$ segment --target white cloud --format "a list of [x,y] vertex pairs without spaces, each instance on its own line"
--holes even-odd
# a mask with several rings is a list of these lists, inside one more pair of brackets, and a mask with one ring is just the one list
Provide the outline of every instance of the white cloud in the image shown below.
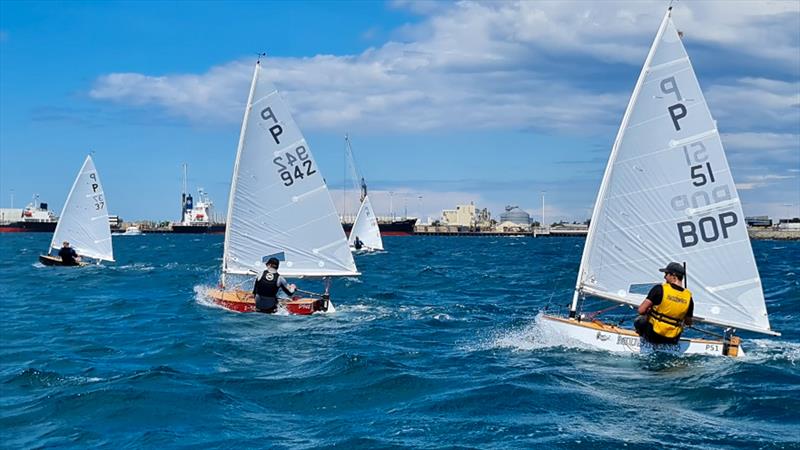
[[740,133],[726,133],[722,134],[722,139],[727,148],[758,150],[777,150],[792,149],[797,151],[800,157],[800,135],[789,133],[776,133],[742,132]]
[[[722,125],[722,129],[734,129],[751,130],[755,128],[765,128],[771,130],[791,128],[796,132],[800,131],[800,81],[789,82],[785,81],[760,78],[742,78],[725,84],[713,85],[706,89],[705,95],[713,114]],[[797,60],[800,62],[800,52]]]
[[766,187],[785,180],[796,178],[796,176],[791,175],[769,174],[764,175],[756,175],[744,177],[745,181],[736,184],[737,190],[751,190]]
[[[746,175],[780,172],[791,173],[793,169],[800,168],[800,134],[788,133],[756,132],[742,132],[738,133],[726,133],[721,136],[726,149],[730,165],[739,173]],[[742,189],[752,189],[756,187],[748,183],[742,183]]]
[[[590,86],[600,78],[615,76],[609,63],[629,63],[632,80],[645,55],[663,11],[663,2],[492,2],[424,3],[396,1],[394,7],[411,8],[426,16],[421,24],[406,26],[400,32],[403,38],[355,55],[320,55],[304,58],[267,58],[267,76],[278,85],[303,128],[402,131],[534,128],[540,130],[571,133],[607,132],[615,127],[630,94],[629,87],[598,90]],[[253,61],[234,61],[214,67],[202,74],[152,75],[119,72],[98,77],[89,95],[94,99],[164,109],[171,114],[202,123],[237,123],[241,118]],[[679,4],[674,13],[676,21],[694,38],[741,55],[757,54],[778,64],[798,65],[800,58],[795,38],[800,2],[739,2],[734,9],[726,1]],[[746,126],[748,118],[766,117],[787,125],[793,116],[784,112],[796,101],[797,83],[744,77],[736,83],[709,87],[710,102],[722,111],[720,117],[741,118],[736,126]],[[762,32],[767,24],[771,32]]]

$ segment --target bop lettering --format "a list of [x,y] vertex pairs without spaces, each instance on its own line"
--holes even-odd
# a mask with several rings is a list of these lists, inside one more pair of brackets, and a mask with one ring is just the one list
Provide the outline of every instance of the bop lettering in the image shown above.
[[729,235],[728,229],[738,224],[738,216],[733,212],[725,212],[715,216],[709,216],[701,218],[696,224],[691,221],[678,222],[677,226],[682,248],[694,246],[698,244],[700,240],[707,243],[714,242],[720,238],[727,239]]

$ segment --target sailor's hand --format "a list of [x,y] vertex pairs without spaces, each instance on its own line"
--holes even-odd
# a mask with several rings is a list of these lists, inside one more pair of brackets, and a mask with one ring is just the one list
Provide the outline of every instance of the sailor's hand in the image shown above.
[[295,284],[290,284],[289,287],[290,290],[294,293],[297,289]]

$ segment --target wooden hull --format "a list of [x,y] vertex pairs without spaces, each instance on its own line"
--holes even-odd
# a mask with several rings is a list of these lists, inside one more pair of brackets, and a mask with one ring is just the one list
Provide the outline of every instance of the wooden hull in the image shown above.
[[738,337],[732,337],[728,343],[721,340],[687,339],[683,338],[675,345],[664,344],[654,345],[647,342],[636,334],[633,330],[621,328],[598,321],[579,321],[574,319],[547,315],[543,315],[540,323],[567,341],[576,341],[600,349],[615,352],[647,354],[651,353],[684,354],[696,354],[714,356],[726,356],[731,357],[744,356]]
[[[252,293],[240,290],[227,290],[213,289],[207,295],[217,304],[233,311],[242,312],[258,312],[255,307],[255,300]],[[279,305],[291,314],[298,315],[308,315],[318,312],[335,312],[332,302],[328,301],[326,306],[324,300],[309,298],[296,298],[288,301],[281,301]]]
[[39,255],[39,260],[43,265],[50,266],[75,267],[80,267],[89,265],[85,262],[78,262],[75,264],[64,264],[61,258],[57,256]]

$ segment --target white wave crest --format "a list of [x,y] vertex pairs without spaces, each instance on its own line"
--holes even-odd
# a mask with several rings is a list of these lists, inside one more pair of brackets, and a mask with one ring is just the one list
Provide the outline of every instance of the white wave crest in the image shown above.
[[750,362],[781,361],[788,362],[795,367],[800,361],[800,343],[770,339],[750,339],[742,341],[742,347],[745,353],[743,360]]
[[550,326],[550,322],[541,319],[543,313],[539,312],[534,319],[533,323],[529,323],[521,327],[492,333],[488,338],[468,349],[470,351],[479,351],[495,349],[508,349],[520,351],[528,351],[559,347],[583,349],[594,349],[594,348],[561,333],[555,328]]

